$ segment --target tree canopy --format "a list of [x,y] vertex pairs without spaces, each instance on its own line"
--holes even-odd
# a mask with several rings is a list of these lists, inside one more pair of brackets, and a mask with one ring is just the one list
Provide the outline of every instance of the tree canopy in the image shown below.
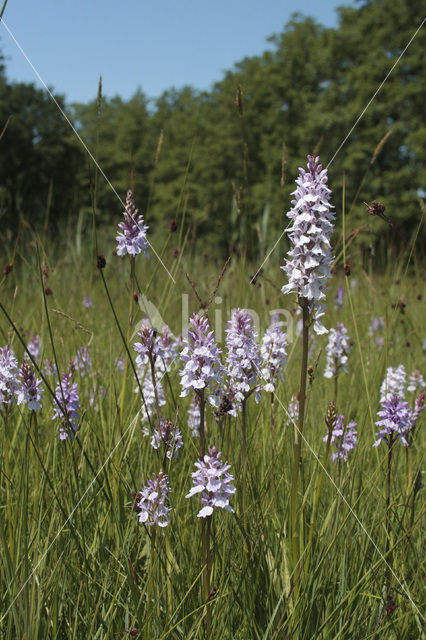
[[[202,237],[205,249],[220,255],[247,248],[250,256],[257,259],[284,228],[295,178],[308,153],[318,153],[328,169],[339,221],[342,204],[342,183],[346,181],[346,209],[351,228],[368,223],[363,243],[392,241],[393,229],[370,223],[362,203],[377,199],[384,203],[390,218],[408,236],[416,229],[420,216],[419,198],[425,194],[426,170],[423,160],[426,137],[424,116],[426,37],[422,28],[405,51],[422,18],[425,3],[420,0],[362,0],[357,7],[340,7],[338,28],[328,28],[296,13],[283,30],[272,37],[265,53],[239,61],[210,91],[200,92],[190,87],[169,90],[153,102],[139,88],[128,102],[117,97],[66,106],[62,97],[56,97],[121,198],[132,183],[138,207],[144,212],[151,229],[166,228],[169,220],[185,214],[193,239]],[[9,83],[4,73],[0,74],[0,129],[7,125],[0,142],[0,182],[1,212],[7,226],[13,226],[21,214],[42,225],[49,210],[51,224],[90,207],[94,196],[99,222],[109,222],[120,214],[121,207],[115,194],[90,159],[49,96],[32,85]]]

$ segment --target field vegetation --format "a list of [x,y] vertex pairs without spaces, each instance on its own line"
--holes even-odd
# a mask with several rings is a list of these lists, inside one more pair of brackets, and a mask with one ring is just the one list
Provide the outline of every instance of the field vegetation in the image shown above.
[[13,85],[1,77],[0,152],[2,205],[0,299],[0,637],[5,640],[62,640],[136,638],[147,640],[415,639],[424,637],[424,412],[424,212],[421,156],[425,129],[421,114],[422,31],[361,121],[355,121],[417,27],[421,3],[384,0],[342,10],[339,29],[327,29],[297,16],[273,42],[275,48],[256,59],[244,60],[206,95],[189,89],[168,92],[151,106],[140,91],[129,101],[103,99],[100,82],[97,100],[90,105],[64,105],[94,157],[89,161],[48,97],[30,85]]

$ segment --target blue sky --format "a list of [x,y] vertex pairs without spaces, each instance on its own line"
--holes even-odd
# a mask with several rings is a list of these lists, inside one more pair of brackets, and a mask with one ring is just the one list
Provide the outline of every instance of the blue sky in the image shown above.
[[[203,0],[125,0],[118,2],[106,0],[8,0],[4,18],[6,24],[46,83],[57,92],[65,95],[68,102],[87,101],[96,97],[99,75],[103,76],[103,92],[109,96],[118,94],[127,100],[139,86],[149,98],[158,97],[166,88],[190,85],[198,89],[207,89],[223,77],[223,71],[246,56],[261,54],[269,45],[266,40],[269,35],[280,32],[294,11],[311,16],[325,26],[337,26],[336,6],[354,4],[354,0]],[[0,49],[6,58],[6,69],[9,80],[39,83],[33,71],[4,26],[0,24]]]

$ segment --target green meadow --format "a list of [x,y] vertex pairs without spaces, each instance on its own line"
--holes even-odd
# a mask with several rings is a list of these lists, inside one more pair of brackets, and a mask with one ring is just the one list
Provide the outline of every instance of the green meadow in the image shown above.
[[[0,53],[0,640],[368,640],[417,640],[425,637],[424,496],[424,385],[426,352],[424,262],[425,164],[424,3],[418,0],[362,0],[354,7],[340,7],[338,27],[329,29],[298,13],[270,41],[264,54],[239,61],[207,92],[184,86],[151,100],[139,89],[130,100],[104,96],[100,77],[96,98],[86,104],[73,104],[32,84],[9,81]],[[308,155],[320,156],[328,177],[313,168],[293,203],[292,197]],[[282,293],[290,278],[282,268],[298,241],[289,275],[309,280],[309,286]],[[323,322],[329,333],[316,334],[314,317],[320,301],[325,305]],[[284,347],[272,366],[271,330]],[[297,209],[298,230],[285,213]],[[327,221],[329,196],[336,219]]]
[[[344,323],[351,341],[347,369],[331,380],[324,377],[328,335],[312,337],[309,350],[306,412],[297,500],[302,556],[293,567],[289,526],[289,506],[295,425],[288,413],[289,402],[299,391],[301,338],[297,331],[298,308],[295,296],[283,296],[282,248],[276,250],[252,284],[257,265],[248,265],[242,256],[232,256],[207,313],[225,356],[225,324],[234,306],[257,311],[261,335],[270,322],[271,309],[287,312],[288,362],[274,395],[263,391],[259,402],[252,396],[247,399],[246,469],[243,490],[241,415],[217,421],[211,408],[205,410],[205,442],[220,449],[231,466],[236,492],[231,500],[235,513],[217,509],[211,518],[210,555],[213,594],[205,604],[200,526],[195,498],[186,499],[198,454],[198,438],[192,437],[187,415],[189,398],[180,398],[180,359],[173,362],[163,381],[166,401],[160,412],[178,425],[184,444],[177,458],[165,461],[142,430],[142,403],[133,368],[135,334],[146,313],[146,300],[157,308],[177,339],[182,329],[182,308],[187,305],[189,315],[200,310],[200,303],[184,272],[188,273],[202,301],[215,289],[223,264],[201,256],[185,258],[184,237],[179,258],[169,250],[162,253],[165,269],[152,254],[135,259],[135,286],[140,296],[137,303],[130,288],[130,259],[114,255],[116,227],[109,228],[97,241],[105,252],[106,268],[97,269],[90,233],[63,238],[64,244],[43,243],[40,237],[17,244],[11,260],[16,266],[1,282],[1,343],[12,345],[20,364],[29,340],[37,332],[41,345],[40,360],[33,362],[38,374],[49,359],[63,376],[79,348],[86,345],[91,355],[91,368],[84,376],[77,370],[71,375],[78,386],[80,404],[77,437],[59,440],[59,420],[52,419],[56,376],[44,373],[42,410],[30,412],[24,403],[2,411],[1,559],[1,633],[3,638],[128,638],[205,638],[208,609],[210,638],[418,638],[422,633],[424,507],[421,476],[424,452],[419,427],[409,447],[394,443],[390,504],[386,500],[388,450],[385,443],[374,449],[380,386],[388,366],[404,365],[408,372],[424,367],[423,321],[424,291],[420,268],[411,251],[401,253],[385,273],[375,273],[374,265],[352,260],[354,243],[337,259],[327,295],[326,327]],[[132,497],[160,467],[170,476],[170,524],[164,528],[139,524]],[[338,412],[357,423],[358,442],[345,463],[333,462],[323,439],[327,434],[325,419],[330,401],[335,401]],[[372,318],[383,317],[384,325],[376,334],[368,335]],[[336,305],[337,287],[343,287],[343,304]],[[343,273],[344,259],[352,264],[350,276]],[[116,368],[116,360],[125,357],[124,371]],[[83,297],[90,296],[94,306],[84,308]],[[411,405],[415,394],[406,394]]]

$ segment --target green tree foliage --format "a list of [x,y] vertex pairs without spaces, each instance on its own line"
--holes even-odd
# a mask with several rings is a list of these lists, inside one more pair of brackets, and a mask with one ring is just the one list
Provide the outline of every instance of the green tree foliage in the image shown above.
[[[382,0],[374,2],[363,2],[359,9],[345,8],[340,9],[340,27],[327,33],[329,77],[328,83],[321,95],[317,107],[318,115],[313,129],[324,137],[322,152],[330,159],[360,116],[363,116],[331,167],[331,175],[336,183],[343,171],[347,175],[349,202],[357,195],[351,221],[353,225],[360,223],[363,213],[362,202],[377,198],[386,204],[388,214],[407,237],[416,227],[420,218],[419,194],[426,183],[426,169],[423,161],[426,131],[423,112],[426,92],[426,79],[424,73],[426,58],[426,32],[421,29],[369,106],[365,109],[387,75],[402,53],[424,18],[424,3],[420,1]],[[375,221],[371,224],[371,231],[379,232],[386,243],[394,232]],[[376,147],[387,137],[381,149]]]
[[[153,166],[152,129],[147,108],[148,101],[139,89],[128,102],[123,101],[118,95],[111,99],[99,99],[86,104],[74,104],[72,110],[73,118],[85,144],[101,169],[104,175],[94,163],[84,163],[81,167],[78,178],[83,206],[91,210],[93,197],[101,221],[108,221],[115,215],[120,214],[120,206],[116,193],[124,200],[126,192],[132,181],[134,190],[137,195],[138,202],[146,201],[149,191],[149,175]],[[105,175],[110,184],[105,180]]]
[[[153,103],[139,90],[127,102],[118,97],[71,107],[72,116],[84,141],[122,199],[131,183],[151,230],[166,229],[169,219],[185,217],[185,228],[191,223],[191,241],[202,237],[203,249],[223,256],[235,250],[247,250],[251,258],[261,258],[287,223],[284,213],[288,209],[295,176],[309,153],[318,153],[329,168],[337,214],[340,221],[343,175],[346,179],[346,207],[349,229],[364,227],[360,238],[364,246],[377,242],[388,244],[397,238],[392,227],[367,215],[362,201],[383,200],[389,216],[407,239],[416,229],[420,215],[419,195],[424,194],[426,175],[423,159],[426,137],[424,115],[426,36],[423,28],[404,52],[423,16],[421,0],[361,0],[356,7],[340,7],[338,29],[325,28],[311,19],[295,14],[283,31],[270,38],[269,48],[263,55],[243,59],[206,93],[188,87],[168,90]],[[83,160],[82,145],[70,136],[54,105],[39,91],[28,85],[10,85],[1,80],[1,123],[14,114],[1,145],[1,184],[6,197],[9,220],[19,209],[38,212],[44,208],[49,185],[54,185],[54,212],[59,218],[71,210],[90,210],[93,196],[100,221],[108,221],[120,215],[121,203],[90,160]]]
[[[0,80],[0,124],[3,134],[0,144],[0,162],[2,213],[8,226],[15,227],[22,212],[32,224],[47,223],[49,207],[53,213],[52,222],[76,212],[74,198],[76,186],[74,178],[78,166],[84,158],[77,151],[68,126],[50,97],[32,84],[17,83],[9,84],[4,77]],[[60,96],[55,96],[58,103],[64,109],[64,102]]]

